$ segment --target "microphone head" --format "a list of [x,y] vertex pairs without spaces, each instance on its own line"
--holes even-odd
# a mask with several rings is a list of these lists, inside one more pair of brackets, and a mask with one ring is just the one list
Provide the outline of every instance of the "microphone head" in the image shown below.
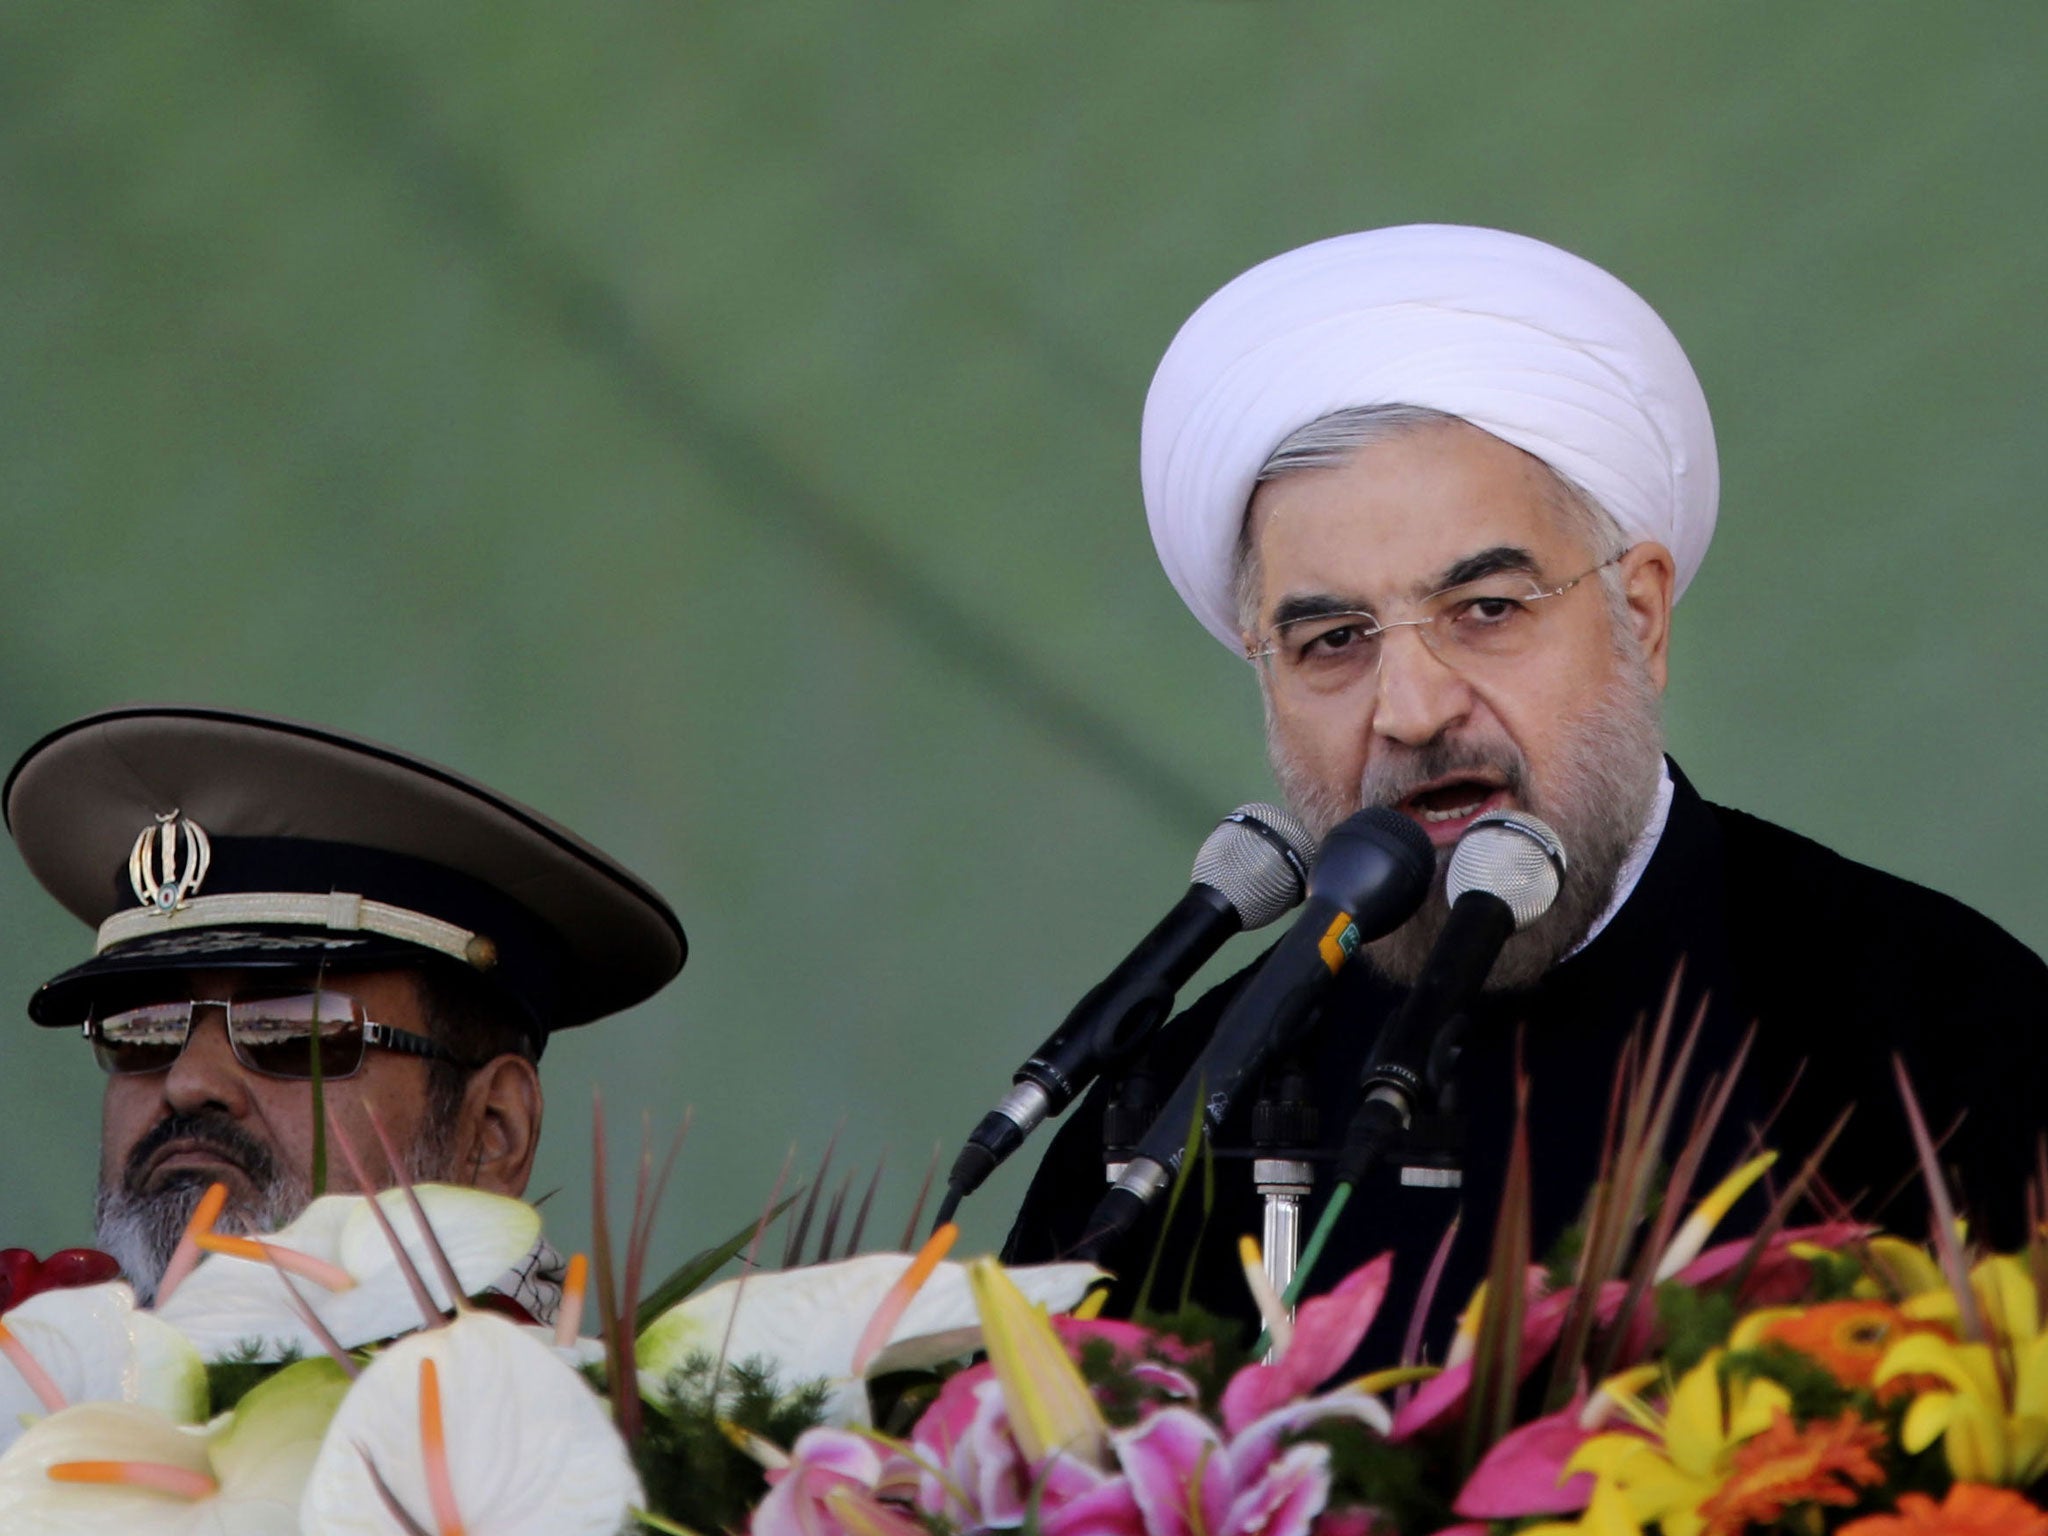
[[1503,810],[1486,813],[1474,819],[1455,847],[1446,875],[1446,896],[1451,904],[1470,891],[1483,890],[1497,897],[1510,908],[1518,932],[1543,915],[1555,901],[1567,863],[1563,845],[1549,826],[1528,812]]
[[1435,851],[1427,835],[1412,818],[1386,807],[1371,807],[1353,814],[1330,832],[1319,851],[1309,882],[1310,892],[1352,912],[1373,894],[1395,906],[1406,905],[1401,921],[1422,902],[1436,871]]
[[1240,806],[1221,821],[1200,848],[1192,869],[1192,881],[1214,888],[1230,903],[1246,931],[1263,927],[1303,900],[1307,883],[1307,871],[1315,856],[1315,843],[1296,817],[1279,806],[1255,802]]

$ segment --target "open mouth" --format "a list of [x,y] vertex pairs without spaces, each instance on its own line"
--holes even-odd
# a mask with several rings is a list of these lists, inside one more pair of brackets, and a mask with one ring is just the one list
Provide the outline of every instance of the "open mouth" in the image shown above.
[[1398,803],[1397,808],[1416,819],[1435,840],[1456,837],[1479,815],[1505,806],[1509,801],[1508,791],[1502,784],[1471,777],[1458,777],[1439,781],[1416,791]]

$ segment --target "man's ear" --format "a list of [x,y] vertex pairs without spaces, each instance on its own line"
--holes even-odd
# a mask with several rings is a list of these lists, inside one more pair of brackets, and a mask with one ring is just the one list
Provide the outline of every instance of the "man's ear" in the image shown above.
[[536,1153],[542,1118],[543,1098],[537,1070],[532,1062],[515,1054],[501,1054],[472,1073],[464,1092],[455,1141],[458,1154],[454,1174],[459,1181],[493,1193],[520,1196],[527,1186]]
[[1654,541],[1644,541],[1627,550],[1619,564],[1626,607],[1626,616],[1658,690],[1662,692],[1667,683],[1670,623],[1675,591],[1675,562],[1667,547]]

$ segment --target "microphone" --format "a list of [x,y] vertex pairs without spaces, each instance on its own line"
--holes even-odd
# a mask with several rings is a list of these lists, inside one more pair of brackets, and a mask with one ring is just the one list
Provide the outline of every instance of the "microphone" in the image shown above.
[[1175,993],[1233,934],[1266,926],[1302,900],[1315,841],[1295,817],[1276,805],[1249,802],[1226,816],[1199,848],[1187,893],[1102,982],[1088,992],[1046,1041],[1014,1072],[1012,1089],[973,1131],[948,1175],[950,1203],[972,1192],[1046,1119],[1062,1112],[1103,1070],[1145,1042],[1168,1017]]
[[1556,834],[1540,819],[1520,811],[1493,811],[1476,818],[1456,845],[1446,874],[1449,915],[1407,999],[1381,1034],[1361,1075],[1362,1102],[1351,1120],[1337,1164],[1336,1182],[1355,1186],[1410,1121],[1425,1091],[1425,1073],[1438,1036],[1477,996],[1508,938],[1540,917],[1555,901],[1568,860]]
[[1120,1178],[1095,1209],[1080,1252],[1098,1254],[1170,1186],[1185,1155],[1187,1130],[1199,1100],[1207,1134],[1214,1134],[1247,1084],[1254,1081],[1271,1055],[1292,1042],[1339,971],[1361,945],[1385,935],[1409,919],[1427,894],[1435,873],[1435,853],[1427,836],[1413,820],[1391,809],[1376,807],[1357,812],[1331,832],[1314,865],[1305,909],[1224,1012],[1208,1047],[1157,1115]]

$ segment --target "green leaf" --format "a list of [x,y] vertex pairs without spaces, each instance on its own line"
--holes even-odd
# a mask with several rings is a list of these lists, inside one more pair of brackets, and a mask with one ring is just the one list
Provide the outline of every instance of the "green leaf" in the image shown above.
[[1206,1098],[1206,1085],[1198,1085],[1178,1171],[1169,1192],[1166,1210],[1132,1315],[1142,1317],[1150,1312],[1153,1286],[1167,1237],[1170,1232],[1187,1184],[1193,1172],[1197,1147],[1201,1144],[1203,1125],[1202,1109]]
[[634,1334],[642,1332],[656,1319],[697,1290],[751,1241],[757,1229],[764,1228],[792,1205],[802,1192],[798,1191],[770,1208],[765,1218],[753,1218],[729,1238],[700,1252],[686,1260],[657,1285],[639,1305],[634,1318]]

